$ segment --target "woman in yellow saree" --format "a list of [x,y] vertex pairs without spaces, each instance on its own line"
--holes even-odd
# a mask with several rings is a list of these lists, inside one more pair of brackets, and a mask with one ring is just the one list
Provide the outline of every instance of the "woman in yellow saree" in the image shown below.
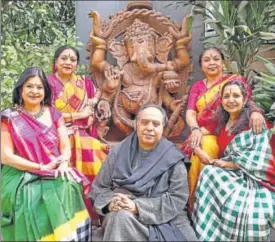
[[[261,132],[264,119],[260,109],[256,107],[251,99],[251,91],[247,85],[245,78],[237,74],[233,74],[223,75],[223,65],[224,55],[218,48],[208,48],[200,56],[199,63],[206,78],[195,82],[190,89],[189,93],[187,110],[186,115],[186,121],[190,128],[191,132],[186,142],[183,143],[181,147],[185,154],[190,157],[191,165],[188,176],[189,186],[189,211],[192,211],[194,195],[200,173],[205,164],[208,164],[209,161],[218,157],[219,150],[216,139],[216,136],[213,135],[216,125],[214,121],[215,112],[217,107],[221,105],[220,91],[225,84],[230,81],[237,78],[245,84],[250,102],[253,109],[250,119],[254,132],[258,133]],[[205,151],[199,158],[196,154],[195,148],[199,146]]]
[[79,60],[79,54],[77,50],[70,46],[61,46],[56,51],[54,57],[54,62],[53,73],[48,78],[49,84],[52,90],[53,94],[52,100],[55,107],[62,112],[64,118],[69,132],[72,150],[71,165],[72,166],[82,173],[92,182],[99,171],[108,151],[108,146],[100,142],[97,138],[97,130],[96,121],[93,115],[93,110],[100,96],[100,91],[97,91],[91,80],[84,76],[76,75],[75,73]]

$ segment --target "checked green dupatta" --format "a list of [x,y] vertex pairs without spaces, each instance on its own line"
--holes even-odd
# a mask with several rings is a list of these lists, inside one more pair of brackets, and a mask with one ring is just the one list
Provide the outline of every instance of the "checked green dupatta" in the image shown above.
[[223,160],[228,161],[232,161],[238,165],[239,170],[225,169],[209,165],[205,166],[201,174],[197,187],[193,214],[192,218],[197,236],[199,240],[204,241],[270,241],[270,226],[275,227],[275,162],[269,141],[271,136],[275,129],[271,130],[264,130],[261,134],[257,135],[253,134],[252,130],[245,131],[237,135],[226,148]]

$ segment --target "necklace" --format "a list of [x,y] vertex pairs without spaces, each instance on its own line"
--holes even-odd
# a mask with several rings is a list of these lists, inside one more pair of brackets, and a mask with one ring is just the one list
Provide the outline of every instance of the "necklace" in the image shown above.
[[233,130],[233,128],[236,122],[234,121],[228,120],[228,121],[225,126],[225,129],[228,133],[228,135],[232,135],[231,134]]
[[233,126],[234,124],[234,122],[231,122],[229,119],[228,122],[226,124],[226,128],[227,130]]
[[36,120],[42,116],[44,112],[44,108],[42,106],[39,112],[35,114],[31,114],[31,113],[24,109],[25,111],[35,119],[36,119]]

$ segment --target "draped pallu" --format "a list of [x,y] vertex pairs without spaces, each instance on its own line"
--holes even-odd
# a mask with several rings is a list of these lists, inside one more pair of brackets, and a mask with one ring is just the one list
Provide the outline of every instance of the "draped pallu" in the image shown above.
[[[107,149],[107,145],[100,142],[97,138],[96,122],[92,116],[87,118],[75,120],[71,123],[66,123],[69,130],[72,151],[71,166],[76,167],[77,170],[81,172],[92,181],[99,171],[103,162],[106,158]],[[81,112],[84,108],[87,102],[87,100],[93,97],[95,93],[95,89],[90,79],[73,74],[71,80],[64,85],[57,78],[55,74],[53,74],[47,77],[53,93],[53,103],[60,112],[69,113]]]
[[227,161],[232,161],[238,166],[238,170],[224,169],[209,165],[205,166],[201,173],[196,192],[192,218],[197,236],[200,241],[270,241],[270,230],[271,226],[275,229],[275,160],[272,151],[272,145],[274,149],[275,143],[269,142],[273,130],[264,130],[260,135],[255,135],[252,130],[247,130],[235,136],[226,148],[222,160]]
[[[90,182],[81,174],[75,170],[75,177],[76,182],[64,181],[60,178],[54,178],[54,171],[38,171],[28,172],[16,169],[7,165],[3,165],[1,172],[2,177],[1,190],[1,228],[3,239],[9,241],[38,241],[85,240],[91,239],[91,220],[87,211],[82,197],[89,192]],[[53,122],[53,124],[49,127],[38,121],[28,114],[19,109],[9,109],[2,112],[1,115],[2,119],[1,124],[2,132],[9,132],[12,139],[16,154],[35,163],[43,164],[47,164],[54,158],[60,155],[58,148],[59,144],[59,140],[57,130],[64,122],[60,112],[50,106],[50,111]]]

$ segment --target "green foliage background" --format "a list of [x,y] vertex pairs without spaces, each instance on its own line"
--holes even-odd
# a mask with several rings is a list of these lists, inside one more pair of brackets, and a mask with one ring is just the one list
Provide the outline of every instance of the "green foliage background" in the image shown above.
[[75,0],[59,1],[39,1],[22,0],[18,1],[2,1],[1,12],[1,30],[2,34],[1,39],[1,74],[2,78],[1,83],[1,110],[11,105],[11,95],[14,84],[18,79],[23,70],[30,66],[37,66],[42,67],[46,74],[51,73],[52,61],[55,49],[61,45],[68,44],[78,48],[83,45],[76,36],[75,17]]
[[263,58],[259,56],[255,57],[260,61],[263,62],[266,67],[268,71],[267,73],[260,73],[260,75],[255,77],[258,81],[254,88],[253,93],[254,99],[257,104],[265,111],[265,115],[268,120],[272,122],[275,126],[275,64],[266,59]]
[[206,47],[210,47],[214,46],[222,49],[226,57],[231,63],[236,65],[228,66],[231,72],[237,72],[244,76],[249,80],[255,74],[251,66],[256,61],[255,56],[258,54],[274,49],[274,46],[264,46],[265,40],[271,40],[274,38],[275,26],[275,2],[271,0],[259,1],[254,0],[250,1],[241,0],[241,1],[226,0],[220,1],[197,1],[191,0],[183,1],[177,1],[176,4],[193,5],[193,14],[201,14],[205,16],[204,22],[215,31],[215,35],[205,36],[201,39]]
[[[227,61],[226,62],[227,72],[239,73],[247,78],[249,83],[253,89],[253,97],[257,105],[263,109],[268,120],[275,123],[275,114],[274,63],[275,57],[266,60],[258,58],[256,56],[275,49],[275,44],[266,44],[266,41],[275,41],[275,1],[269,0],[239,0],[204,1],[190,0],[179,0],[170,4],[175,6],[182,5],[192,5],[192,14],[203,14],[205,23],[214,30],[214,34],[209,33],[201,38],[205,47],[210,47],[214,46],[222,49]],[[264,62],[269,74],[260,73],[253,67],[253,63],[260,60]]]

